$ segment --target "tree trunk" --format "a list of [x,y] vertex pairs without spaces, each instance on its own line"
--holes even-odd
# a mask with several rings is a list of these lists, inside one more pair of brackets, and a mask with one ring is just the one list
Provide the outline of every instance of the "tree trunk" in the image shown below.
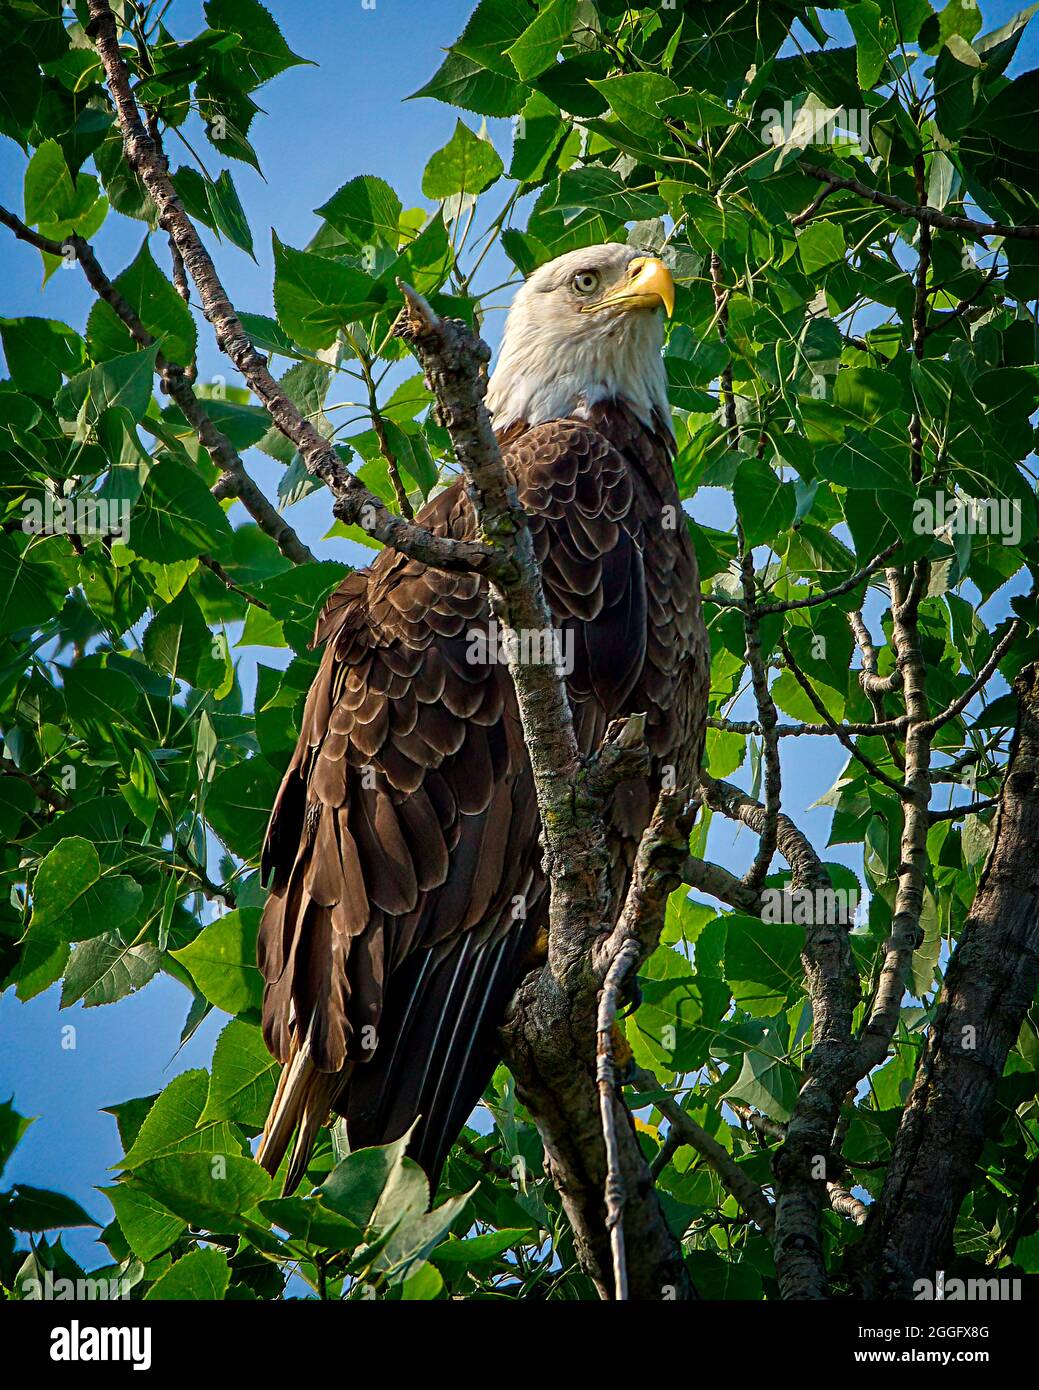
[[971,1183],[973,1166],[980,1154],[999,1081],[1039,982],[1039,666],[1031,665],[1018,676],[1019,717],[1003,784],[991,848],[970,915],[946,973],[943,996],[924,1045],[915,1081],[901,1122],[883,1192],[869,1228],[860,1263],[865,1291],[869,1296],[909,1297],[914,1279],[934,1278],[949,1248],[958,1211]]
[[[576,998],[557,982],[548,968],[526,978],[516,995],[501,1033],[506,1049],[506,1061],[516,1080],[518,1095],[530,1111],[541,1136],[550,1173],[571,1227],[580,1264],[606,1300],[614,1296],[611,1254],[604,1197],[607,1166],[596,1081],[595,1052],[596,1022],[595,998],[582,989]],[[681,1247],[668,1226],[648,1168],[640,1150],[629,1110],[618,1093],[614,1105],[614,1124],[620,1152],[620,1175],[625,1188],[624,1221],[629,1298],[636,1301],[682,1301],[697,1298],[682,1260]]]

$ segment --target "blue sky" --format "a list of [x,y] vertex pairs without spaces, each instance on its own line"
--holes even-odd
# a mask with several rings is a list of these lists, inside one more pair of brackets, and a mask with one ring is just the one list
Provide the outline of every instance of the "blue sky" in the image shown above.
[[[273,273],[270,228],[290,245],[304,245],[318,225],[312,210],[355,174],[378,173],[395,185],[406,206],[427,205],[420,192],[421,173],[430,154],[449,139],[457,113],[437,102],[402,100],[426,81],[441,60],[438,50],[461,33],[473,0],[379,0],[368,9],[359,0],[267,0],[294,51],[320,64],[291,69],[258,95],[268,117],[258,117],[251,133],[267,182],[245,165],[234,163],[233,174],[252,226],[258,263],[225,242],[214,250],[231,299],[242,309],[269,313]],[[212,1015],[184,1049],[176,1050],[189,1000],[184,988],[161,975],[140,994],[111,1007],[58,1012],[58,987],[24,1005],[9,992],[0,999],[0,1099],[13,1093],[16,1109],[37,1119],[4,1178],[59,1189],[76,1196],[102,1224],[109,1219],[107,1204],[93,1189],[109,1180],[106,1169],[121,1153],[113,1119],[98,1112],[101,1106],[159,1090],[181,1069],[207,1064],[224,1017]],[[59,271],[43,289],[39,255],[1,231],[0,278],[3,315],[35,314],[62,319],[82,330],[93,297],[77,270]],[[785,805],[821,848],[826,842],[830,812],[808,807],[832,784],[846,759],[830,740],[792,740],[784,747]],[[292,509],[291,521],[319,556],[356,561],[354,549],[320,540],[331,521],[323,490]],[[112,215],[94,241],[102,264],[114,275],[137,254],[144,226]],[[0,137],[0,202],[20,213],[24,157],[12,142]],[[712,831],[712,856],[738,872],[749,862],[754,842],[726,823]],[[202,27],[197,0],[175,0],[168,19],[175,35],[185,38]],[[692,506],[699,521],[727,526],[728,498],[703,493]],[[233,377],[203,324],[199,375]],[[89,1232],[72,1232],[65,1244],[92,1265],[104,1256]],[[254,451],[248,462],[256,478],[272,492],[281,468]],[[510,266],[498,253],[484,262],[481,289],[509,279]],[[990,0],[982,5],[988,29],[1005,22],[1019,6]],[[506,160],[511,137],[508,121],[491,121],[489,133]],[[1036,39],[1027,35],[1015,63],[1016,72],[1036,65]],[[491,315],[485,329],[493,346],[500,331],[500,315]],[[69,1023],[76,1029],[74,1050],[62,1045]],[[187,156],[173,141],[168,150],[175,165]],[[242,653],[246,676],[258,652]],[[157,259],[163,264],[163,238],[152,241]]]

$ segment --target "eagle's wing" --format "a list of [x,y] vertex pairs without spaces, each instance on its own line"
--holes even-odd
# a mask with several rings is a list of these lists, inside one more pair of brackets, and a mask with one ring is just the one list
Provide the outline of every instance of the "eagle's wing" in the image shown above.
[[[266,983],[262,1025],[269,1049],[286,1067],[262,1145],[262,1162],[275,1171],[296,1126],[301,1131],[288,1182],[299,1181],[316,1131],[332,1107],[344,1115],[353,1148],[398,1137],[421,1115],[410,1150],[434,1177],[497,1061],[496,1029],[546,911],[532,780],[507,667],[499,661],[472,660],[473,634],[487,630],[486,586],[474,576],[447,574],[385,550],[368,571],[351,574],[327,603],[316,631],[326,650],[306,704],[300,738],[272,812],[262,863],[271,888],[260,931],[259,961]],[[627,699],[645,664],[647,629],[642,543],[629,467],[601,432],[572,421],[556,421],[530,430],[504,451],[531,522],[553,619],[574,636],[569,684],[580,741],[590,748]],[[457,482],[424,509],[419,519],[436,532],[460,538],[474,534],[473,511]]]

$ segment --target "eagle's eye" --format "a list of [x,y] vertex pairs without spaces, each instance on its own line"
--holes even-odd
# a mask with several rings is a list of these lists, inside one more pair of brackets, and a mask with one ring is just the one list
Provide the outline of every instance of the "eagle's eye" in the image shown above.
[[572,281],[573,288],[578,294],[587,296],[595,292],[599,286],[600,278],[597,272],[590,270],[584,270],[575,274]]

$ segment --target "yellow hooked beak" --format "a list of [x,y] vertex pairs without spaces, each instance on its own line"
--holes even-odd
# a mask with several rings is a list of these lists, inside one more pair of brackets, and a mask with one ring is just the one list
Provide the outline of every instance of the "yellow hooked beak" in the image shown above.
[[587,306],[585,313],[609,307],[627,310],[663,307],[668,317],[672,316],[674,307],[675,287],[671,272],[662,261],[654,257],[637,257],[629,263],[626,279],[595,304]]

